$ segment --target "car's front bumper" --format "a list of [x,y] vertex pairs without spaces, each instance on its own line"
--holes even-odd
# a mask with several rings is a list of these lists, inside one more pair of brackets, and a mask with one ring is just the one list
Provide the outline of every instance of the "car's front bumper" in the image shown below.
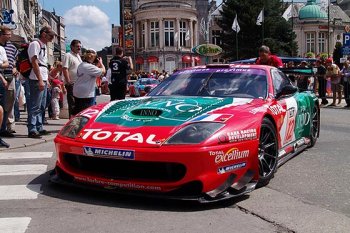
[[[256,156],[252,152],[249,157],[240,160],[217,164],[209,151],[225,151],[230,149],[233,145],[222,145],[208,149],[209,148],[180,147],[138,148],[135,151],[135,160],[129,161],[118,159],[97,157],[84,155],[83,147],[87,145],[57,137],[55,141],[58,159],[56,165],[56,173],[52,176],[51,180],[56,183],[72,184],[78,186],[89,187],[122,193],[180,199],[185,200],[197,200],[201,202],[210,202],[230,198],[241,195],[250,191],[254,188],[257,181],[257,167]],[[238,145],[242,149],[255,146],[246,142]],[[227,172],[220,173],[219,169],[225,166],[229,168]],[[67,157],[71,156],[75,162],[67,161]],[[125,171],[122,173],[118,173],[118,169]],[[103,163],[99,161],[104,159],[107,161]],[[236,168],[231,166],[242,164]],[[90,169],[95,164],[96,169]],[[89,161],[89,166],[86,165],[86,161]],[[165,166],[157,166],[162,163]],[[117,166],[112,166],[114,162]],[[138,165],[133,167],[133,163]],[[153,167],[152,164],[158,165]]]

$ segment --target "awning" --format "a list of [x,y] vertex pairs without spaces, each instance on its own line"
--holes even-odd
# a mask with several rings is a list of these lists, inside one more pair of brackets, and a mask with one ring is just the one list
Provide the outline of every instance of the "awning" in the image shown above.
[[136,57],[135,61],[136,59],[136,64],[144,64],[144,60],[143,57]]
[[195,56],[194,59],[195,63],[200,63],[201,61],[201,60],[199,56]]
[[159,58],[158,60],[158,57],[154,56],[149,56],[147,60],[149,63],[158,62]]
[[183,55],[185,56],[182,56],[182,62],[185,63],[191,63],[191,59],[192,61],[191,56],[187,55]]

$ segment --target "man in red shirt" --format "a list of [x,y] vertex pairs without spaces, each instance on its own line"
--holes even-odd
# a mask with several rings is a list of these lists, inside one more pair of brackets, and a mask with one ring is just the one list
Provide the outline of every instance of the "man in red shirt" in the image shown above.
[[279,68],[283,67],[283,65],[282,60],[278,57],[274,55],[272,55],[268,46],[267,46],[264,45],[259,48],[259,56],[256,61],[256,64],[259,65],[266,65],[273,66],[277,68]]

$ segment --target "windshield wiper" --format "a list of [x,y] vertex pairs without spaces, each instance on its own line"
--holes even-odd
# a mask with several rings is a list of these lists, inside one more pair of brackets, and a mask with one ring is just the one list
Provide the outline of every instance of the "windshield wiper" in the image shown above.
[[205,91],[209,94],[207,95],[210,95],[209,91],[207,87],[209,81],[212,77],[214,74],[213,72],[211,75],[207,77],[202,86],[201,86],[196,94],[198,96],[203,90],[207,90]]

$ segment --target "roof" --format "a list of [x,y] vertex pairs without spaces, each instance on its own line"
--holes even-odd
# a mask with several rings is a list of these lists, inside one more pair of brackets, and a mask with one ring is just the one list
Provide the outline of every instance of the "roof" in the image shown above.
[[327,13],[322,10],[320,6],[316,4],[316,0],[308,0],[306,5],[302,8],[300,9],[299,14],[299,19],[327,19],[328,17]]

